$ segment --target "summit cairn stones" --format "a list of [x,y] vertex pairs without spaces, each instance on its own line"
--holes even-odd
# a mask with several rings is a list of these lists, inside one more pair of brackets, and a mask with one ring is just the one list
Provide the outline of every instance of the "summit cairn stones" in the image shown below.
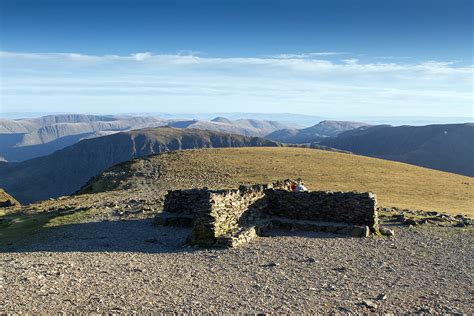
[[163,213],[156,215],[155,223],[165,225],[194,227],[188,239],[189,243],[204,246],[222,246],[233,247],[248,242],[266,230],[272,228],[292,229],[318,231],[357,237],[365,237],[372,233],[379,233],[376,196],[370,192],[327,192],[323,191],[303,192],[291,192],[290,187],[294,181],[289,179],[268,184],[260,184],[249,186],[241,186],[237,189],[220,190],[198,189],[169,191],[165,200]]

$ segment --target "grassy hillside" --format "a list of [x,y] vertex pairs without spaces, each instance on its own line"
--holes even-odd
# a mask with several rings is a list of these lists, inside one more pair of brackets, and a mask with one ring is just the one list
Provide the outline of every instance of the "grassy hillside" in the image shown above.
[[83,140],[47,156],[37,158],[18,163],[0,164],[0,186],[24,204],[36,201],[74,193],[90,179],[111,166],[134,158],[171,150],[216,147],[271,146],[279,146],[279,144],[262,138],[237,135],[201,130],[161,127],[163,128],[149,128],[117,133],[112,135]]
[[81,192],[92,193],[107,190],[132,190],[139,192],[141,187],[145,190],[154,190],[158,192],[173,188],[236,186],[241,183],[263,183],[278,179],[300,177],[304,179],[308,188],[312,190],[357,191],[373,191],[378,195],[379,205],[404,208],[441,211],[456,214],[462,213],[474,216],[474,178],[423,168],[406,164],[361,156],[303,148],[224,148],[173,152],[138,159],[115,166],[89,183]]

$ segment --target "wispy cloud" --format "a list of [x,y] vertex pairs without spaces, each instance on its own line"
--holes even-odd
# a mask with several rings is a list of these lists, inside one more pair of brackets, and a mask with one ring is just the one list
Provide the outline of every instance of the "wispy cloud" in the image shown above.
[[312,53],[292,54],[281,54],[268,56],[272,58],[283,59],[303,59],[321,57],[333,56],[344,55],[348,53],[342,52],[314,52]]
[[210,58],[191,53],[169,54],[138,53],[126,56],[111,55],[97,56],[72,53],[28,53],[0,52],[0,90],[2,111],[79,111],[148,111],[257,111],[298,112],[331,116],[356,114],[361,115],[442,115],[465,116],[472,115],[472,84],[473,66],[460,66],[452,62],[427,61],[416,63],[376,62],[365,63],[353,58],[330,60],[317,58],[329,54],[345,56],[341,53],[327,52],[255,58]]

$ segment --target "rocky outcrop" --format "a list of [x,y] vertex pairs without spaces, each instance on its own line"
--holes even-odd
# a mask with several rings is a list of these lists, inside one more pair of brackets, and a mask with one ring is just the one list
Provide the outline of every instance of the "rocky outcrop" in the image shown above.
[[169,191],[164,204],[164,212],[156,216],[155,223],[164,225],[193,226],[193,231],[189,239],[189,243],[207,246],[217,245],[226,246],[235,246],[247,242],[264,231],[273,227],[321,231],[360,237],[367,236],[371,233],[378,233],[378,221],[375,194],[368,192],[361,193],[353,192],[292,192],[287,189],[293,180],[284,180],[273,184],[246,186],[242,186],[238,189],[224,190],[214,190],[202,189]]
[[20,206],[20,203],[10,195],[2,189],[0,189],[0,208],[3,207]]

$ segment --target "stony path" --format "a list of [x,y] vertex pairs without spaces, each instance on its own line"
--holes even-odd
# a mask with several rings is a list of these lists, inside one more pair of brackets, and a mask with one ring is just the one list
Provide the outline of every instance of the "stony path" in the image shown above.
[[13,313],[30,313],[66,311],[90,313],[140,311],[183,312],[210,312],[323,313],[409,312],[474,314],[472,299],[474,292],[471,269],[474,264],[472,248],[474,236],[471,230],[425,226],[416,228],[396,227],[396,237],[344,238],[329,234],[275,231],[268,237],[262,237],[240,248],[225,250],[206,250],[182,247],[182,243],[190,230],[153,226],[149,220],[129,220],[79,224],[47,231],[35,237],[36,243],[4,249],[0,256],[0,270],[3,276],[0,300],[5,311]]

